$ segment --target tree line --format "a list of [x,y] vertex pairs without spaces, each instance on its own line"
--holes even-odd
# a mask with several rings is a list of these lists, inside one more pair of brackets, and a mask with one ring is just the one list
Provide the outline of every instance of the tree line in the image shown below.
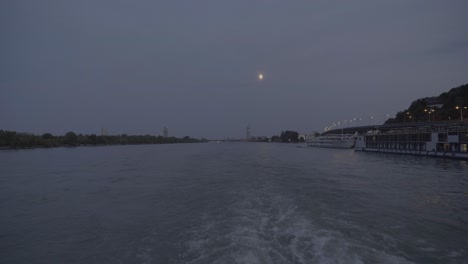
[[[468,84],[465,84],[458,87],[454,88],[435,97],[429,97],[418,99],[412,102],[409,108],[397,113],[396,117],[388,119],[385,123],[387,124],[394,123],[417,122],[440,121],[455,121],[460,120],[461,114],[459,109],[468,106]],[[461,109],[464,112],[463,116],[468,117],[468,110]],[[441,106],[439,107],[431,107],[432,103]]]
[[288,143],[290,142],[295,143],[300,142],[304,142],[304,138],[299,138],[299,133],[295,131],[285,130],[287,131],[282,131],[280,135],[278,136],[276,135],[271,137],[271,142],[277,142]]
[[44,148],[67,146],[71,147],[82,146],[115,145],[155,144],[186,143],[206,142],[206,139],[197,139],[186,136],[182,138],[147,135],[129,135],[125,134],[119,135],[111,135],[81,134],[77,134],[73,132],[68,132],[62,136],[55,136],[50,133],[46,133],[41,135],[37,135],[29,133],[21,133],[13,131],[8,131],[0,130],[0,147],[16,149],[21,148],[27,148],[46,147]]

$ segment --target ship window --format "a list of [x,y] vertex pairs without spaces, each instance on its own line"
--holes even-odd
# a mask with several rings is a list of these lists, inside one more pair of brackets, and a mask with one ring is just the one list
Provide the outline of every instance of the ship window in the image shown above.
[[447,140],[447,134],[445,133],[439,133],[438,136],[438,141],[441,142],[446,142]]
[[464,143],[468,143],[468,132],[463,132],[459,134],[459,142]]
[[430,142],[431,140],[431,134],[430,133],[426,133],[424,134],[425,140],[426,142]]
[[436,148],[437,151],[443,151],[444,149],[444,144],[442,143],[437,143]]
[[460,151],[463,152],[468,152],[468,144],[461,144],[460,147]]

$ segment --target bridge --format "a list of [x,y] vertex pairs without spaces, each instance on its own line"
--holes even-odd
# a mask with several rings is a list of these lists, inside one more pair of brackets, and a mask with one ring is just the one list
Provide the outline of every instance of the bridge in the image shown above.
[[468,119],[463,121],[447,121],[425,122],[414,122],[400,123],[390,124],[376,125],[362,126],[348,127],[330,130],[327,131],[321,134],[323,135],[332,134],[353,134],[356,132],[360,133],[364,133],[373,130],[379,130],[384,132],[391,130],[408,128],[429,127],[433,127],[444,128],[460,126],[468,126]]

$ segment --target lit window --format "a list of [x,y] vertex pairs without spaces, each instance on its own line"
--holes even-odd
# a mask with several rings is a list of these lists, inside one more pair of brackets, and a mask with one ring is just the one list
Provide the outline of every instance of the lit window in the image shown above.
[[463,152],[468,152],[468,144],[461,144],[460,147],[460,151]]

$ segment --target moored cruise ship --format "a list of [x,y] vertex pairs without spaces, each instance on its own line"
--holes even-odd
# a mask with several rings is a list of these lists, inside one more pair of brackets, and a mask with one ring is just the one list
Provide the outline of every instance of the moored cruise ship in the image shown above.
[[317,135],[309,135],[306,139],[307,145],[311,147],[335,148],[353,148],[358,134],[357,133],[353,134],[339,134]]
[[391,130],[384,132],[376,131],[372,131],[359,135],[356,141],[355,148],[356,151],[364,151],[390,153],[420,155],[438,157],[456,158],[463,159],[468,159],[468,124],[450,127],[434,126],[406,128]]

